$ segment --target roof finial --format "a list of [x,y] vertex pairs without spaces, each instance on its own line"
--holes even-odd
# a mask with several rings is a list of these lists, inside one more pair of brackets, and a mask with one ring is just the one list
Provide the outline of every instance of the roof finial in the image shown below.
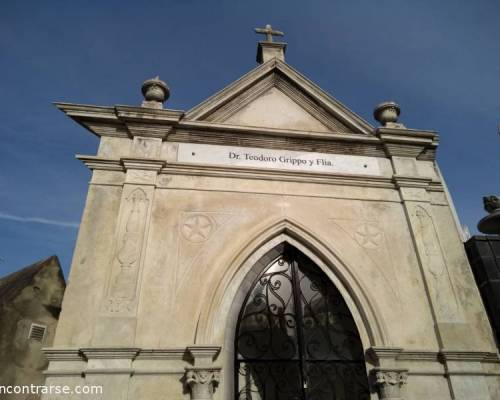
[[266,36],[266,42],[273,42],[273,36],[284,36],[284,33],[280,31],[274,30],[273,30],[271,25],[270,24],[266,24],[265,28],[254,28],[255,32],[259,34],[265,34]]
[[379,122],[385,127],[392,128],[404,128],[404,124],[398,123],[398,118],[400,114],[401,110],[398,104],[393,101],[389,101],[378,104],[374,111],[374,118]]
[[266,39],[258,42],[257,57],[257,62],[262,64],[272,59],[276,59],[285,62],[285,57],[286,43],[278,42],[273,42],[273,36],[284,36],[284,33],[280,31],[274,30],[270,24],[266,24],[265,28],[255,28],[255,32],[259,34],[266,34]]
[[164,81],[160,80],[159,75],[154,78],[144,81],[141,90],[143,95],[145,99],[142,103],[142,107],[152,108],[156,108],[160,109],[163,108],[163,103],[169,98],[170,92],[169,88]]

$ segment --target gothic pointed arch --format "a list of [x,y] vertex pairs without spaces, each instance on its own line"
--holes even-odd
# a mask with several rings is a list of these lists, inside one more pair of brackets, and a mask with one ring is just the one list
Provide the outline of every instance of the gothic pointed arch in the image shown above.
[[315,399],[364,400],[370,397],[363,346],[355,322],[343,297],[323,271],[308,257],[295,247],[285,242],[272,249],[259,261],[267,266],[255,279],[247,295],[239,314],[234,341],[234,391],[236,399]]
[[244,295],[255,278],[266,267],[259,260],[269,251],[281,243],[287,243],[294,246],[314,261],[328,277],[342,294],[357,325],[363,344],[365,348],[376,345],[383,346],[389,343],[388,335],[382,312],[377,305],[376,299],[372,298],[369,290],[354,273],[354,269],[338,256],[340,252],[335,250],[317,235],[296,221],[289,219],[280,219],[271,224],[267,224],[263,227],[257,227],[250,240],[244,243],[234,256],[223,277],[215,277],[217,283],[212,285],[207,283],[207,287],[213,288],[211,292],[207,294],[208,301],[204,304],[199,314],[195,339],[195,343],[201,344],[227,342],[232,344],[237,317],[244,300]]

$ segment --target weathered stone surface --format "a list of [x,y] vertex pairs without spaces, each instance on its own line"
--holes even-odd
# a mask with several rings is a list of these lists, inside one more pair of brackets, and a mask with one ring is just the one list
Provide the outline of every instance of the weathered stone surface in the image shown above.
[[[248,290],[263,267],[258,261],[287,241],[312,259],[341,292],[357,326],[366,357],[367,374],[378,370],[380,398],[429,399],[475,398],[494,399],[499,391],[500,366],[488,322],[463,249],[460,231],[451,202],[434,159],[438,138],[436,133],[388,125],[376,129],[280,60],[273,58],[188,112],[128,107],[102,108],[64,104],[59,107],[102,138],[98,156],[78,157],[94,171],[70,277],[75,284],[67,292],[48,374],[48,382],[70,382],[56,371],[74,371],[71,379],[101,381],[110,391],[106,399],[190,398],[234,398],[234,337],[238,316]],[[312,170],[305,168],[275,168],[253,159],[250,164],[230,161],[227,151],[324,158],[338,163],[336,168]],[[199,365],[196,356],[214,348],[221,351]],[[74,359],[57,359],[70,348]],[[99,361],[85,356],[101,350]],[[471,388],[477,385],[477,397],[472,397]],[[374,397],[378,385],[372,381]],[[203,369],[203,380],[197,375]]]
[[[65,282],[57,256],[53,256],[0,279],[0,385],[4,386],[27,385],[41,385],[44,380],[43,371],[48,367],[48,362],[42,352],[42,347],[52,346],[65,288]],[[19,399],[19,395],[2,393],[1,398],[7,400]],[[32,399],[39,399],[39,395],[33,395]]]

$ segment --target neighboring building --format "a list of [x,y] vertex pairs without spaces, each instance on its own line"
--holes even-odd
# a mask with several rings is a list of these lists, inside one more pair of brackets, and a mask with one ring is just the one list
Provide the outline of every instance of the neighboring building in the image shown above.
[[[52,346],[61,307],[65,286],[64,278],[57,256],[53,256],[47,259],[34,264],[0,279],[0,385],[8,386],[21,385],[41,385],[44,381],[43,371],[47,368],[48,362],[42,351],[42,347]],[[13,399],[20,399],[21,395],[2,394],[0,398],[4,400]],[[30,399],[37,399],[37,396],[31,395]]]
[[382,126],[374,127],[284,62],[285,44],[272,42],[272,35],[280,34],[266,26],[267,40],[258,44],[259,66],[188,112],[164,109],[162,104],[169,94],[168,86],[158,78],[144,82],[142,106],[103,107],[61,103],[57,107],[101,139],[97,156],[77,156],[93,171],[54,347],[45,350],[50,360],[47,384],[101,384],[104,400],[199,399],[431,399],[500,399],[500,365],[492,332],[461,241],[461,229],[435,161],[438,138],[436,132],[408,129],[398,122],[399,107],[390,101],[377,107],[375,116]]
[[497,344],[500,343],[500,236],[496,235],[490,235],[486,236],[480,235],[475,235],[468,240],[465,244],[466,251],[478,286],[496,336]]

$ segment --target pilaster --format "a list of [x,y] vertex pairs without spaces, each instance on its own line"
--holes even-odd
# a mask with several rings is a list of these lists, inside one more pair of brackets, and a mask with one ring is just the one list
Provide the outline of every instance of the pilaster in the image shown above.
[[[126,172],[122,193],[113,254],[109,269],[106,287],[100,309],[93,341],[95,345],[115,346],[120,345],[132,345],[135,339],[136,319],[146,245],[157,176],[165,162],[146,158],[122,158],[121,163]],[[136,147],[141,146],[140,142],[135,142]],[[109,334],[110,330],[114,333],[111,339]]]
[[432,201],[436,198],[435,191],[444,192],[438,172],[426,169],[422,169],[421,162],[418,158],[426,148],[437,146],[437,136],[434,132],[409,130],[400,124],[393,124],[397,127],[382,127],[376,131],[384,144],[387,154],[391,159],[394,171],[393,180],[399,192],[409,225],[430,304],[437,329],[438,339],[442,346],[446,346],[448,328],[450,324],[464,325],[465,320],[457,296],[453,282],[436,227],[432,209]]
[[[447,376],[451,384],[450,386],[453,398],[457,400],[482,399],[488,400],[491,399],[483,368],[482,362],[488,359],[492,353],[475,351],[454,351],[445,349],[441,351],[441,358],[444,363]],[[498,362],[498,355],[495,361]]]

